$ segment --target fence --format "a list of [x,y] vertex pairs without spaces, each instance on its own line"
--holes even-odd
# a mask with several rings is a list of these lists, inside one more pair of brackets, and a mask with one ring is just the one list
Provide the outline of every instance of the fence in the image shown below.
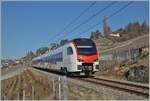
[[122,51],[114,50],[116,51],[110,51],[104,52],[104,53],[100,55],[100,59],[99,61],[100,67],[101,69],[115,67],[113,66],[118,66],[123,65],[129,61],[135,62],[140,58],[142,54],[143,48],[137,48],[133,49],[130,49]]
[[[48,99],[55,100],[67,100],[68,98],[68,81],[66,76],[61,77],[60,75],[58,78],[54,78],[50,77],[49,80],[49,84],[50,82],[51,86],[50,88],[46,88],[46,89],[51,90],[46,99],[45,97],[43,100],[50,100]],[[36,94],[40,92],[38,88],[33,85],[30,86],[32,87],[28,89],[28,90],[24,88],[20,89],[21,90],[14,91],[13,90],[12,95],[4,94],[4,92],[1,99],[4,100],[36,100],[43,99],[40,97],[42,96],[39,96]],[[19,88],[23,86],[22,85],[20,82]],[[29,87],[28,85],[27,87]]]

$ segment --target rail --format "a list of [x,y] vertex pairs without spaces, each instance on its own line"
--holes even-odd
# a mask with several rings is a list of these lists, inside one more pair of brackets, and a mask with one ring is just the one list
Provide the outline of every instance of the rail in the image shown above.
[[143,95],[148,96],[149,96],[149,86],[144,84],[138,84],[130,82],[120,81],[113,80],[104,78],[93,77],[95,78],[81,78],[81,80],[88,82],[97,84],[106,86],[111,87],[117,89],[119,89],[125,91],[134,93]]

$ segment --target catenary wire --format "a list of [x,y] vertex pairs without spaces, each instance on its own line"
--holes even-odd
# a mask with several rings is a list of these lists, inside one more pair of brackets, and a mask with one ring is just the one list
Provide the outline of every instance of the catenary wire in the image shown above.
[[[126,8],[134,2],[132,1],[131,1],[116,11],[112,14],[107,17],[107,19],[109,19],[116,15]],[[83,34],[94,28],[99,25],[101,24],[99,23],[98,23],[94,25],[85,30],[78,34],[76,34],[76,36],[80,34]]]
[[116,1],[114,2],[112,2],[106,6],[102,9],[97,12],[91,16],[82,23],[81,23],[72,29],[71,31],[67,32],[68,34],[62,34],[63,36],[62,35],[57,41],[58,43],[59,39],[60,41],[62,37],[64,38],[65,36],[69,34],[77,29],[81,26],[87,23],[95,17],[103,12],[107,9],[112,6],[116,3],[118,2]]
[[72,25],[73,25],[73,23],[77,22],[80,18],[82,16],[91,8],[96,4],[96,1],[93,2],[85,9],[73,20],[63,28],[64,29],[60,31],[60,32],[53,36],[51,40],[57,39],[55,38],[57,37],[67,29]]

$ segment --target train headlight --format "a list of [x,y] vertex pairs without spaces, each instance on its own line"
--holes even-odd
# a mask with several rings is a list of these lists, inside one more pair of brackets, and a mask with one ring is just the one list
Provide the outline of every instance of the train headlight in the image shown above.
[[99,69],[99,65],[96,65],[95,68],[98,69]]
[[77,60],[80,62],[85,62],[83,60],[79,59]]

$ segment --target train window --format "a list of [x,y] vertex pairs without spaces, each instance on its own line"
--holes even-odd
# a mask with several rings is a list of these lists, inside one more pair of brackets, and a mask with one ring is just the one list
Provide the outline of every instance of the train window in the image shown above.
[[67,55],[72,55],[73,53],[73,51],[71,47],[68,47],[67,50]]

